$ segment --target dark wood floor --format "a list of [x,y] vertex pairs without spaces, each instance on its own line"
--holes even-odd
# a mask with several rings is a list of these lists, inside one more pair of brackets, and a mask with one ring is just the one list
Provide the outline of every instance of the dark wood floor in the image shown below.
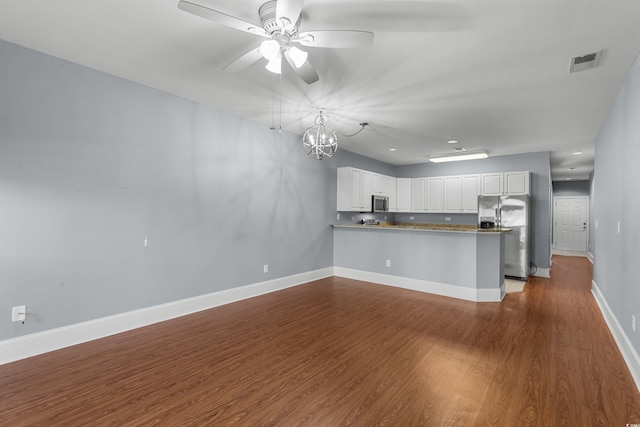
[[350,425],[447,426],[623,426],[627,423],[640,423],[640,396],[590,293],[591,265],[586,258],[554,256],[553,279],[532,278],[523,293],[507,295],[502,303],[473,303],[339,278],[326,279],[14,363],[0,366],[0,426],[152,425],[329,426]]

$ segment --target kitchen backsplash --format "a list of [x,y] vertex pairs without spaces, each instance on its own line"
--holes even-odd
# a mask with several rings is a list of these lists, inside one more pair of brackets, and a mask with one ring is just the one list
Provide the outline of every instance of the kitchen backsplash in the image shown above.
[[455,214],[433,213],[395,213],[391,212],[381,213],[368,213],[346,212],[339,212],[340,219],[336,220],[337,224],[352,223],[356,223],[366,219],[373,219],[381,222],[404,223],[410,223],[449,224],[477,224],[477,214]]

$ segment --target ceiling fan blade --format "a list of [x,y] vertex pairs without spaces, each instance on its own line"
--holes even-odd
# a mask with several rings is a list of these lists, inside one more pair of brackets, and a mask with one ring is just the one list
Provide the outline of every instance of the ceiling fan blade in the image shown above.
[[371,46],[375,35],[371,32],[355,30],[318,30],[320,31],[303,32],[291,40],[297,42],[305,46],[313,47],[334,48],[350,48]]
[[304,81],[308,84],[312,84],[319,80],[318,75],[313,66],[312,66],[307,59],[300,68],[297,68],[294,62],[286,50],[284,54],[287,61],[296,74]]
[[279,23],[284,17],[291,25],[295,24],[300,16],[304,4],[304,0],[277,0],[276,9],[276,19]]
[[245,68],[254,63],[263,57],[260,51],[259,47],[249,51],[230,64],[225,67],[222,71],[226,73],[234,73],[239,71]]
[[212,21],[225,26],[247,32],[253,34],[265,37],[270,37],[270,35],[261,27],[224,13],[196,3],[186,0],[180,0],[178,4],[179,8],[187,12]]

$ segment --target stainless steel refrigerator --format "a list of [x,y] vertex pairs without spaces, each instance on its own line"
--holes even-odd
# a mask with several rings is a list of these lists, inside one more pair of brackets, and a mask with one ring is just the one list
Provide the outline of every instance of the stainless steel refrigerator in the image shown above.
[[480,195],[478,199],[478,227],[485,228],[511,228],[512,231],[505,233],[505,276],[527,280],[530,270],[530,199],[529,195],[507,196],[486,196]]

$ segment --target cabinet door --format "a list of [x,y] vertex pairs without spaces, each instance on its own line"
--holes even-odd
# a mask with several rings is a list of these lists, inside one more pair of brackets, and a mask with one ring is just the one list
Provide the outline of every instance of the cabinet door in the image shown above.
[[503,195],[503,173],[493,173],[489,174],[481,174],[481,194],[486,195]]
[[337,168],[337,211],[349,211],[352,209],[351,204],[351,168],[347,167],[343,167],[341,168]]
[[411,181],[411,212],[422,212],[426,210],[426,178],[412,178]]
[[371,193],[373,173],[349,167],[337,168],[337,211],[369,211],[371,208]]
[[396,212],[410,212],[412,207],[411,203],[412,199],[412,180],[409,178],[396,178],[396,192],[397,196],[396,201]]
[[480,175],[464,175],[461,179],[462,194],[461,201],[461,209],[463,213],[478,213],[478,197],[480,189]]
[[384,179],[387,177],[381,174],[373,173],[371,175],[371,193],[374,194],[385,194],[384,188],[385,184]]
[[462,207],[462,176],[447,176],[443,178],[444,182],[444,212],[460,213]]
[[396,187],[396,178],[384,175],[379,175],[381,182],[381,193],[389,198],[389,211],[394,212],[396,211],[396,200],[397,200],[396,196],[397,192]]
[[505,188],[504,190],[505,194],[510,195],[526,195],[530,194],[530,187],[529,180],[530,174],[527,170],[527,172],[505,172],[504,175]]
[[362,206],[362,194],[363,176],[363,172],[359,170],[355,169],[351,169],[350,192],[350,210],[360,210]]
[[443,212],[444,208],[444,200],[443,181],[443,177],[435,177],[431,178],[427,178],[427,212]]
[[360,211],[371,211],[372,207],[372,198],[373,190],[374,174],[370,172],[365,171],[361,171],[362,175],[361,179],[362,181],[360,193]]

